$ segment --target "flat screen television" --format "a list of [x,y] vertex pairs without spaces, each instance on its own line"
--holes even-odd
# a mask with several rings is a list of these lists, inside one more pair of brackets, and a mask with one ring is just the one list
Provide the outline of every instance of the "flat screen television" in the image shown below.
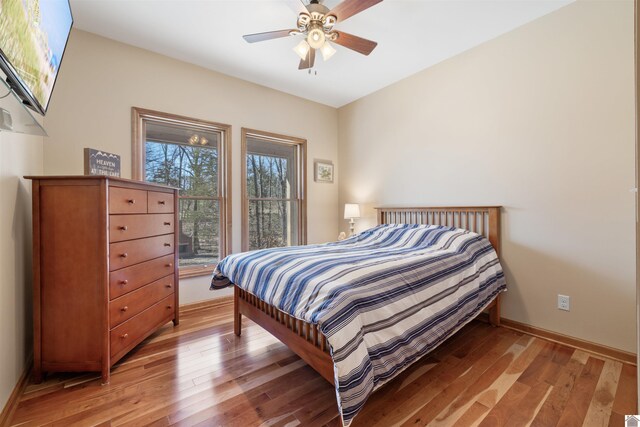
[[46,113],[73,22],[69,0],[0,0],[0,68],[6,74],[8,84],[25,104],[42,115]]

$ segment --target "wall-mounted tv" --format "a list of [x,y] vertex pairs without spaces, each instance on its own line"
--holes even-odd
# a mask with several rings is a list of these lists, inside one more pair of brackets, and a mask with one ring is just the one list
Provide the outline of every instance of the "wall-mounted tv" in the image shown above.
[[69,0],[0,0],[0,68],[6,74],[8,83],[25,104],[42,115],[46,113],[69,35],[73,22]]

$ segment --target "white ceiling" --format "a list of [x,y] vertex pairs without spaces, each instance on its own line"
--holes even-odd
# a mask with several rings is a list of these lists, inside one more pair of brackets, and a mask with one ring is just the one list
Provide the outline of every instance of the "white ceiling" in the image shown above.
[[[302,36],[278,39],[252,44],[246,43],[241,36],[250,33],[295,28],[296,14],[285,1],[265,0],[70,0],[77,28],[305,98],[335,107],[339,107],[538,18],[572,2],[572,0],[387,0],[337,25],[336,29],[377,41],[377,47],[368,58],[336,44],[338,52],[325,64],[320,56],[316,58],[316,75],[297,70],[299,59],[292,49]],[[331,8],[341,0],[325,0],[325,5]]]

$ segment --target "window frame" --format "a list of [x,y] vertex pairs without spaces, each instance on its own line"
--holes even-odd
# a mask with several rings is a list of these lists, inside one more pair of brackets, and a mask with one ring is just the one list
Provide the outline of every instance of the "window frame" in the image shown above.
[[[218,197],[211,197],[212,200],[218,200],[220,216],[219,233],[219,259],[223,258],[232,252],[231,248],[232,218],[231,210],[232,206],[231,199],[231,138],[232,126],[225,124],[197,119],[179,115],[140,108],[132,106],[132,178],[144,182],[145,162],[146,123],[151,121],[156,123],[174,125],[182,125],[214,132],[219,132],[223,135],[220,139],[218,177]],[[215,265],[209,266],[199,266],[183,267],[179,269],[179,277],[183,278],[210,275],[215,269]]]
[[297,245],[307,245],[307,239],[307,165],[306,150],[307,140],[305,139],[242,127],[241,130],[241,186],[242,210],[241,233],[241,247],[243,252],[249,250],[249,201],[247,187],[247,158],[248,154],[247,147],[247,138],[262,139],[268,142],[283,144],[295,148],[296,152],[296,196],[289,198],[298,202],[299,207],[298,212],[298,241]]

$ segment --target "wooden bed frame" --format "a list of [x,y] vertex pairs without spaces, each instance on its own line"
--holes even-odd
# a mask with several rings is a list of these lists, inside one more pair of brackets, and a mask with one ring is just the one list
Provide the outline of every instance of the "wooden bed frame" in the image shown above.
[[[234,333],[240,337],[242,314],[261,326],[277,338],[303,359],[330,383],[334,384],[333,362],[330,356],[328,343],[317,326],[292,317],[235,285],[234,290]],[[487,237],[499,256],[500,252],[500,206],[480,206],[478,207],[389,207],[377,208],[378,224],[404,223],[409,224],[427,224],[453,226],[472,231]],[[500,322],[500,295],[498,295],[488,308],[490,323],[496,327]]]

